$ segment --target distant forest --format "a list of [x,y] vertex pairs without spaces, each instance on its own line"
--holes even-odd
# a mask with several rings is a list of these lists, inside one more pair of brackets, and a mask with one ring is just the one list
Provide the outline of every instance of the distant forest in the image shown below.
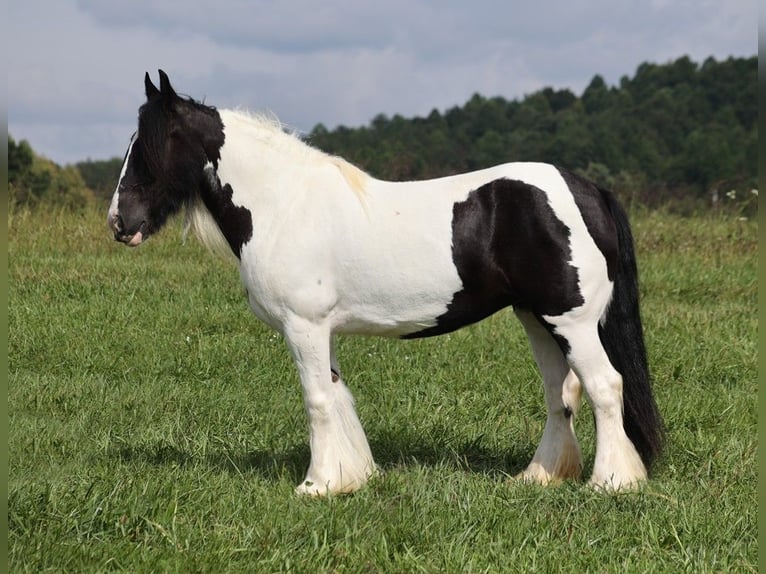
[[[709,58],[699,65],[686,56],[666,64],[641,63],[632,79],[624,75],[617,86],[610,86],[597,74],[579,97],[567,89],[544,88],[515,101],[475,94],[465,104],[441,112],[435,109],[426,117],[377,116],[366,126],[353,128],[341,126],[331,130],[319,123],[306,138],[311,145],[344,157],[379,178],[398,180],[429,178],[468,171],[510,161],[544,161],[570,168],[614,190],[623,200],[653,207],[663,205],[685,212],[709,208],[715,189],[721,198],[732,198],[732,190],[745,198],[757,184],[757,57],[720,60]],[[9,136],[9,181],[12,201],[24,205],[50,204],[76,207],[111,195],[120,169],[121,157],[106,161],[88,161],[62,168],[35,155],[27,141],[17,143]]]

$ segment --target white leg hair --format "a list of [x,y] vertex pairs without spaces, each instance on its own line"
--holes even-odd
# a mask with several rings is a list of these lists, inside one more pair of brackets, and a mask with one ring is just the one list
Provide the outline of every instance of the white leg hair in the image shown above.
[[596,452],[593,471],[590,481],[596,487],[618,490],[632,487],[647,479],[647,471],[637,451],[625,432],[623,424],[623,412],[622,377],[611,364],[599,338],[597,325],[578,325],[571,322],[557,327],[556,332],[566,339],[570,347],[567,360],[582,382],[593,410],[596,423]]
[[296,489],[298,493],[316,495],[351,492],[364,485],[375,469],[373,458],[363,429],[355,411],[353,398],[349,390],[340,378],[340,371],[331,348],[331,336],[328,328],[295,318],[285,329],[284,334],[300,375],[305,407],[309,424],[311,460],[305,479]]
[[579,478],[582,470],[582,460],[581,451],[574,430],[574,418],[579,408],[581,395],[581,388],[579,380],[571,370],[560,348],[551,335],[532,313],[516,310],[516,314],[525,328],[533,354],[543,380],[547,410],[547,418],[541,441],[529,465],[517,478],[543,484],[554,483],[570,478]]

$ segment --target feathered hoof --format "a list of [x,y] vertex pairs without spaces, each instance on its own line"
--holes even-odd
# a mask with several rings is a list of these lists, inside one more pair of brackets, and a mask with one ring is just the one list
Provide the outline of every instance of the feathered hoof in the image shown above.
[[341,488],[335,487],[328,483],[324,486],[310,481],[305,481],[295,488],[296,495],[307,496],[318,498],[339,495],[350,494],[361,488],[358,486],[353,486],[345,485]]
[[349,479],[329,479],[324,481],[314,480],[307,478],[300,484],[295,489],[296,494],[303,496],[322,497],[337,495],[348,494],[355,492],[365,486],[369,479],[373,476],[377,475],[381,472],[377,469],[359,478],[353,480]]
[[514,476],[512,480],[516,481],[547,486],[557,485],[567,480],[579,480],[581,473],[581,466],[577,464],[568,465],[564,467],[557,468],[554,472],[549,472],[540,464],[533,462],[523,471]]
[[645,475],[618,478],[613,475],[606,477],[598,477],[593,475],[588,483],[591,488],[601,491],[608,492],[628,492],[638,490],[646,483],[647,479]]

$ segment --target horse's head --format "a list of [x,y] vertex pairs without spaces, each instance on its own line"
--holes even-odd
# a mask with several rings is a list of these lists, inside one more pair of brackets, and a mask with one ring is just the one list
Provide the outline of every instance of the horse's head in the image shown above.
[[139,108],[138,129],[132,137],[108,213],[107,221],[117,240],[132,246],[138,245],[164,225],[168,218],[192,200],[206,180],[205,166],[211,163],[217,168],[224,136],[222,123],[216,110],[189,99],[178,96],[171,85],[167,75],[160,69],[160,89],[155,86],[147,73],[145,77],[146,102]]

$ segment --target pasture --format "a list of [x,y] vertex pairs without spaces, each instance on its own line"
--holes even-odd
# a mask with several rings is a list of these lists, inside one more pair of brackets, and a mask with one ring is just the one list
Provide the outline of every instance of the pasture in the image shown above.
[[[655,213],[635,213],[632,220],[642,285],[642,311],[655,392],[667,429],[667,448],[649,483],[638,491],[607,495],[575,482],[546,488],[508,480],[528,463],[540,438],[545,418],[542,387],[521,326],[508,310],[451,335],[414,341],[342,337],[337,351],[381,473],[357,494],[314,500],[293,494],[309,462],[306,423],[297,375],[283,341],[250,315],[235,266],[210,255],[191,238],[183,245],[178,221],[136,250],[113,242],[102,211],[81,214],[12,212],[9,218],[9,415],[8,552],[11,572],[165,571],[194,572],[486,572],[510,571],[655,572],[757,571],[757,223],[730,216],[687,218]],[[593,460],[594,432],[591,414],[585,403],[576,422],[588,477]]]

